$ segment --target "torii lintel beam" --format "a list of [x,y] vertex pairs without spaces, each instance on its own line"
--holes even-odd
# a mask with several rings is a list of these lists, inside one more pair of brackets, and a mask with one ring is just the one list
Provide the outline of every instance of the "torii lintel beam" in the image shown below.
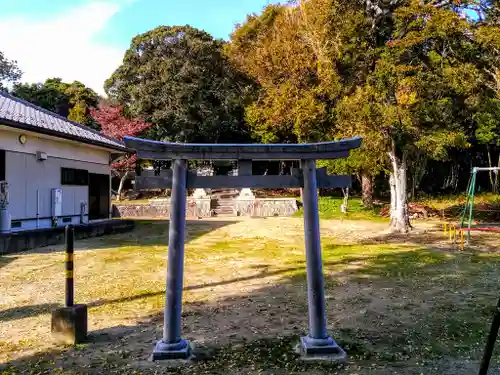
[[[209,188],[213,189],[222,188],[230,188],[234,189],[243,188],[297,188],[304,187],[304,181],[303,174],[301,169],[293,169],[291,175],[256,175],[222,176],[198,176],[196,171],[188,171],[186,183],[186,188]],[[164,189],[171,189],[173,182],[172,170],[166,170],[159,176],[148,175],[135,177],[135,190]],[[316,172],[318,188],[343,188],[351,186],[351,176],[329,176],[325,168],[318,168]]]
[[137,157],[141,159],[170,160],[178,159],[193,160],[315,160],[343,158],[349,156],[349,151],[361,147],[362,137],[355,137],[338,141],[315,143],[293,144],[200,144],[161,142],[132,137],[124,137],[124,142],[128,148],[136,150]]

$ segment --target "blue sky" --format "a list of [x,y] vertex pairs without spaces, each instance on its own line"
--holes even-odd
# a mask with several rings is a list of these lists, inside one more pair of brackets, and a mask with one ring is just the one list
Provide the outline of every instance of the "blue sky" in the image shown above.
[[24,72],[23,81],[32,82],[42,81],[49,77],[58,76],[68,81],[80,80],[102,94],[102,84],[120,63],[126,49],[134,36],[160,25],[183,25],[188,24],[205,30],[217,38],[227,39],[236,24],[244,21],[248,13],[259,13],[262,8],[275,0],[95,0],[0,0],[0,48],[8,58],[17,60],[19,65]]

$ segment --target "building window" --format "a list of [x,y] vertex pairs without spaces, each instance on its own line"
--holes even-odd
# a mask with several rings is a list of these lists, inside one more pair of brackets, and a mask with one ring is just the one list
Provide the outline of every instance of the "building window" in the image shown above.
[[87,170],[67,168],[61,168],[61,185],[70,185],[87,186],[89,178],[88,177],[88,172]]
[[5,150],[0,150],[0,181],[6,180],[6,155]]

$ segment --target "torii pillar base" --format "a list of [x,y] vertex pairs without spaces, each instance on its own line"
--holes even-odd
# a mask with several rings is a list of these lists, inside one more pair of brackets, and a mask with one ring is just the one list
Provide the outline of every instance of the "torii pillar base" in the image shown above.
[[157,343],[153,352],[152,359],[154,361],[160,360],[175,359],[189,359],[191,355],[191,350],[190,343],[186,340],[182,340],[174,344],[170,344],[166,343],[162,340],[157,342]]
[[309,336],[305,336],[300,338],[300,342],[296,347],[296,352],[301,355],[301,359],[305,361],[322,361],[332,363],[341,364],[347,362],[347,353],[330,337],[323,339],[314,339]]

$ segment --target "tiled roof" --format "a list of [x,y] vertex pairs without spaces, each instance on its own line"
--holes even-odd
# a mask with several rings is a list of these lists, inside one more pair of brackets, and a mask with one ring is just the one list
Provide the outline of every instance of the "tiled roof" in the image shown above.
[[5,92],[0,91],[0,124],[17,127],[39,133],[51,135],[82,142],[83,143],[92,144],[117,150],[125,151],[126,149],[123,143],[109,138],[94,130],[77,123],[69,120],[64,117],[37,106],[26,101],[13,96]]

